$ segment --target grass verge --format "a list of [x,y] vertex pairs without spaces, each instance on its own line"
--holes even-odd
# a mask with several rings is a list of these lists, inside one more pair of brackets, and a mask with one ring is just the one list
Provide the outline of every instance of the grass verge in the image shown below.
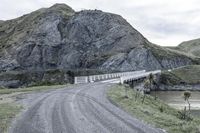
[[11,103],[13,104],[9,103],[4,103],[6,104],[0,104],[0,133],[7,133],[7,131],[9,127],[9,126],[11,123],[13,118],[16,117],[16,116],[20,111],[22,108],[22,107],[18,105]]
[[0,89],[0,95],[3,94],[9,94],[19,92],[25,92],[36,91],[40,91],[53,89],[57,89],[62,88],[67,86],[69,85],[53,85],[51,86],[38,86],[32,87],[22,88],[14,89],[10,89],[4,88],[6,89]]
[[[62,88],[67,86],[69,85],[55,85],[51,86],[40,86],[24,88],[12,89],[0,89],[0,122],[0,133],[7,133],[8,128],[12,121],[12,119],[16,117],[16,116],[20,111],[23,107],[22,106],[15,103],[15,95],[16,97],[19,93],[17,92],[23,92],[21,93],[36,91],[42,91],[46,90],[57,89]],[[6,100],[8,99],[13,99],[11,100]]]
[[135,99],[136,92],[132,89],[128,89],[128,98],[125,98],[125,86],[120,85],[116,85],[116,86],[112,88],[107,92],[109,99],[123,109],[128,112],[135,117],[148,123],[156,127],[164,129],[168,132],[171,133],[199,133],[200,131],[200,119],[194,118],[191,119],[193,120],[188,121],[181,119],[180,116],[179,111],[169,106],[160,100],[159,99],[155,100],[154,101],[154,97],[147,95],[143,104],[142,103],[142,96],[140,93],[139,98]]

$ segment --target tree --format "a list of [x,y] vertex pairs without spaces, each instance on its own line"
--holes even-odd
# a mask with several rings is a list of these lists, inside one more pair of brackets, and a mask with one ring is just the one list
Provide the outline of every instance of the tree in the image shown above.
[[[156,101],[156,90],[157,84],[155,80],[154,76],[151,72],[148,77],[149,83],[150,84],[149,87],[150,90],[154,89],[154,98]],[[155,88],[155,86],[156,86],[156,87]]]
[[147,78],[144,83],[144,87],[143,94],[142,104],[143,104],[146,96],[146,92],[149,88],[150,90],[150,82]]
[[127,86],[125,86],[125,98],[128,98],[128,91],[129,87]]
[[136,91],[135,96],[135,100],[136,102],[139,94],[138,89],[137,88]]
[[[184,94],[184,100],[188,103],[188,107],[189,113],[190,115],[190,107],[191,109],[189,99],[191,96],[191,92],[187,91],[185,91]],[[185,114],[186,116],[186,105],[184,109]]]

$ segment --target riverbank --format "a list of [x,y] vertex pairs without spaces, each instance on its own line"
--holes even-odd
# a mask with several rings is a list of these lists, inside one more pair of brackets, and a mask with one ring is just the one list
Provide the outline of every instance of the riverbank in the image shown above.
[[[156,91],[156,95],[159,99],[163,101],[172,107],[176,108],[177,109],[181,110],[186,106],[187,106],[189,105],[185,102],[184,97],[184,92],[186,91]],[[191,95],[189,99],[190,104],[191,104],[190,106],[191,110],[200,110],[200,92],[198,91],[190,91]],[[149,95],[154,96],[155,92],[154,93],[153,91],[149,93],[151,94]]]
[[159,87],[158,91],[200,91],[200,84],[188,85],[165,85],[161,84]]
[[190,121],[183,120],[180,118],[180,114],[178,110],[171,107],[162,101],[158,99],[154,101],[154,97],[147,95],[143,104],[142,103],[142,97],[144,97],[140,94],[136,101],[135,98],[136,94],[135,90],[134,92],[131,88],[128,88],[128,98],[125,98],[125,86],[119,85],[117,85],[108,91],[108,95],[109,99],[123,109],[128,112],[135,117],[148,123],[156,127],[163,129],[170,133],[195,133],[200,132],[200,119],[194,118]]

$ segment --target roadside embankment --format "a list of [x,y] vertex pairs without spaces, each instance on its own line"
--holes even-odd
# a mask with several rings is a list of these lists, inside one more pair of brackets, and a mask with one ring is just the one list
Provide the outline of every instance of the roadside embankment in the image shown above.
[[143,95],[141,94],[140,93],[136,100],[136,92],[132,89],[128,88],[128,98],[125,97],[125,86],[120,85],[116,85],[116,86],[110,89],[107,93],[110,100],[118,106],[128,112],[132,115],[146,122],[155,126],[166,130],[167,132],[172,133],[195,133],[200,132],[200,119],[194,118],[188,121],[186,120],[181,119],[181,113],[180,111],[173,108],[166,104],[162,101],[158,99],[154,101],[154,97],[151,96],[147,94],[143,104],[142,105],[142,101]]

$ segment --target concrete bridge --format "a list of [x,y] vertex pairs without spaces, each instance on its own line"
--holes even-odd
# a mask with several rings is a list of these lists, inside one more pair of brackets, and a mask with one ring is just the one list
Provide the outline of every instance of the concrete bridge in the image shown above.
[[140,70],[142,71],[135,71],[127,72],[113,73],[105,74],[97,75],[83,76],[79,76],[74,78],[74,84],[86,83],[90,83],[100,81],[112,79],[116,79],[119,78],[123,76],[129,76],[137,74],[147,72],[144,70]]
[[142,79],[146,78],[148,75],[153,74],[153,75],[161,73],[161,70],[155,70],[157,71],[152,71],[140,73],[132,75],[126,76],[121,76],[120,79],[120,83],[123,84],[127,82],[129,82]]
[[99,81],[102,82],[119,83],[123,84],[126,83],[135,81],[142,80],[145,78],[151,73],[155,75],[156,74],[161,73],[161,70],[151,71],[146,72],[145,70],[142,70],[140,71],[123,72],[119,73],[113,73],[97,75],[83,76],[76,77],[74,78],[74,82],[75,84],[90,83]]

